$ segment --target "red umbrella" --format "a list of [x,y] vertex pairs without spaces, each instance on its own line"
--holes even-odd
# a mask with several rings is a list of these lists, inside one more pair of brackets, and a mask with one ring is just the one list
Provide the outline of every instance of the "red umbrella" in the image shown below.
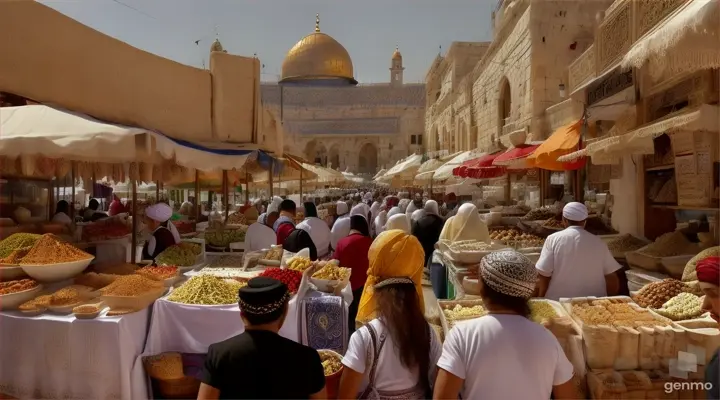
[[517,146],[496,157],[493,161],[492,164],[496,166],[500,166],[507,165],[515,161],[523,159],[530,155],[533,151],[539,147],[539,143],[538,145],[523,145]]
[[466,178],[485,179],[503,175],[505,172],[505,168],[501,167],[494,167],[492,164],[495,159],[502,153],[498,152],[492,154],[488,154],[475,159],[469,160],[465,162],[460,166],[453,169],[453,174],[460,177]]

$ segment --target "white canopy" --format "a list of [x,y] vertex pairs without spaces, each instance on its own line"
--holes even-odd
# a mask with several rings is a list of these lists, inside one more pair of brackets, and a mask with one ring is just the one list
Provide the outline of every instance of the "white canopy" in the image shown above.
[[249,161],[256,161],[258,153],[255,149],[247,149],[227,147],[223,148],[211,148],[171,138],[165,135],[153,132],[152,135],[155,140],[156,150],[166,159],[174,159],[177,164],[189,168],[193,168],[202,171],[209,171],[241,169]]
[[420,185],[425,185],[430,183],[436,170],[462,152],[459,152],[454,154],[443,157],[437,158],[433,158],[423,163],[417,171],[417,175],[415,177],[415,184]]
[[391,180],[396,177],[408,177],[412,179],[422,163],[423,155],[414,154],[400,161],[391,168],[382,176],[377,179],[386,182]]
[[102,122],[86,115],[58,109],[44,105],[28,105],[30,106],[8,107],[0,109],[0,155],[12,157],[23,155],[42,155],[55,158],[63,158],[78,161],[104,162],[108,163],[117,162],[134,161],[144,156],[139,150],[149,149],[148,130]]
[[460,165],[464,162],[471,159],[475,158],[478,154],[474,151],[467,151],[459,154],[454,157],[449,161],[437,169],[435,171],[432,179],[436,182],[443,182],[453,177],[452,170]]

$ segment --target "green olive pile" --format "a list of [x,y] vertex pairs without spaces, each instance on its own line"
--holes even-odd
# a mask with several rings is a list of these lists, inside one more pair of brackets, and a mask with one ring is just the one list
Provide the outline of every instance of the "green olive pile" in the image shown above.
[[201,245],[196,243],[181,242],[181,243],[169,247],[157,256],[155,260],[158,265],[183,266],[191,266],[195,264],[197,257],[202,251]]
[[243,229],[224,229],[220,230],[206,231],[205,234],[205,239],[207,244],[216,247],[228,247],[230,243],[241,242],[245,242],[245,235],[246,231]]

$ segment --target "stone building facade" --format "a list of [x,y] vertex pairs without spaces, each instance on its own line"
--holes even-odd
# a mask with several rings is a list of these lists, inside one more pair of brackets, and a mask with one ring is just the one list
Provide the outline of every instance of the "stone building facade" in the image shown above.
[[[610,6],[611,0],[601,0],[586,2],[559,1],[501,0],[492,17],[494,30],[492,43],[454,43],[448,54],[435,60],[428,73],[426,83],[429,90],[439,90],[440,95],[435,98],[428,96],[425,131],[427,150],[468,150],[476,148],[487,151],[501,144],[510,146],[510,133],[525,131],[527,140],[544,140],[551,132],[545,113],[548,107],[563,100],[560,88],[568,83],[567,66],[593,43],[597,12]],[[456,73],[450,77],[443,65],[460,65],[460,72],[473,57],[479,57],[463,76]],[[466,62],[460,54],[463,48],[474,49]]]

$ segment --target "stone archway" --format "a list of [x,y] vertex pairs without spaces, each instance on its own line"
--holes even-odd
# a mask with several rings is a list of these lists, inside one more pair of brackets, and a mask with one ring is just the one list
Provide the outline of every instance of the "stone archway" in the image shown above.
[[[498,102],[498,138],[504,134],[503,127],[511,122],[511,114],[512,106],[511,87],[508,78],[504,77],[500,84]],[[493,134],[490,138],[493,143],[495,138]]]
[[330,148],[328,156],[328,162],[331,168],[337,169],[341,168],[340,157],[340,146],[337,142],[330,147]]
[[358,162],[358,172],[362,174],[374,174],[377,172],[378,158],[378,150],[376,146],[371,143],[365,143],[360,149],[359,153]]
[[470,143],[467,126],[464,120],[460,119],[459,121],[457,135],[458,135],[460,144],[458,150],[466,151],[471,150]]
[[312,140],[306,144],[304,152],[307,160],[312,163],[321,165],[326,166],[328,159],[327,150],[323,143],[319,143],[315,140]]

